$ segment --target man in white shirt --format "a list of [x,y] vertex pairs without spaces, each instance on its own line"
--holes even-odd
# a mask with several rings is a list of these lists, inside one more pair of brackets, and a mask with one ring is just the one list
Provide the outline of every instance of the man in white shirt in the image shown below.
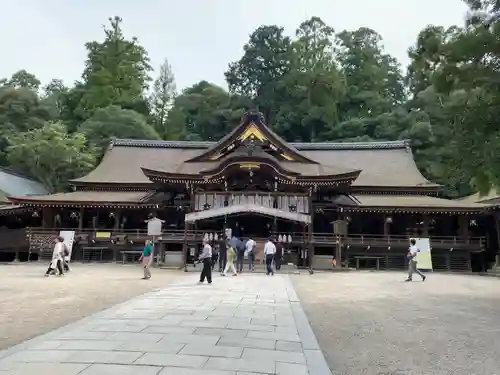
[[212,283],[212,248],[208,240],[203,240],[203,249],[201,254],[200,254],[198,262],[202,262],[203,266],[202,271],[200,275],[200,279],[199,283],[203,283],[207,278],[208,285]]
[[250,271],[254,271],[254,251],[256,244],[256,243],[253,239],[249,237],[245,245],[248,258],[248,263],[249,269]]
[[419,250],[416,245],[416,241],[415,239],[411,239],[410,241],[410,245],[407,256],[409,260],[408,272],[409,270],[408,277],[407,282],[412,281],[412,277],[414,272],[421,276],[422,277],[422,281],[425,281],[426,277],[417,267],[417,262],[416,257]]
[[264,252],[267,270],[267,271],[266,275],[270,275],[268,274],[274,275],[274,272],[272,266],[273,259],[276,252],[276,247],[273,242],[271,238],[269,238],[264,247]]

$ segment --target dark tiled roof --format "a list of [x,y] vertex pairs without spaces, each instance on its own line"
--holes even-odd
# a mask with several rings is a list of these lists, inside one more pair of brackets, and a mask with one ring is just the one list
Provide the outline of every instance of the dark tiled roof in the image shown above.
[[422,208],[440,210],[483,210],[487,208],[487,205],[478,203],[468,202],[463,202],[455,200],[445,199],[435,197],[418,195],[354,195],[354,197],[359,203],[359,207],[371,208],[382,207],[411,208]]
[[85,203],[90,205],[104,203],[125,205],[130,204],[139,204],[146,203],[152,195],[151,191],[147,192],[143,191],[136,192],[122,191],[74,191],[76,192],[60,193],[42,196],[20,197],[11,197],[12,202],[17,202],[18,200],[23,204],[38,204],[51,203],[55,204],[62,203]]
[[[371,149],[394,149],[409,148],[409,140],[402,140],[400,141],[385,141],[363,142],[329,142],[307,143],[301,142],[297,143],[291,142],[290,144],[299,151],[304,150],[348,150]],[[115,139],[111,142],[111,146],[134,147],[159,148],[169,148],[192,149],[196,149],[205,150],[217,144],[216,142],[202,141],[172,141],[150,140],[120,139]]]
[[[433,188],[439,186],[430,182],[422,176],[415,163],[408,141],[391,141],[387,142],[353,142],[291,143],[303,155],[317,162],[323,167],[329,170],[331,165],[338,169],[351,170],[362,170],[361,175],[353,182],[353,187],[360,187],[419,188]],[[199,155],[215,144],[214,142],[168,141],[133,140],[127,139],[115,139],[98,167],[87,175],[73,181],[75,184],[86,183],[147,184],[151,182],[144,174],[141,168],[153,170],[177,172],[184,171],[186,161]],[[196,172],[189,169],[191,174]]]

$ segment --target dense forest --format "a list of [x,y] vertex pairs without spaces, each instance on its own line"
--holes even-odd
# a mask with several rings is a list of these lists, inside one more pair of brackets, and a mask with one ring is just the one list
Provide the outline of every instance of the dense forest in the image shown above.
[[440,26],[429,26],[421,31],[408,51],[411,62],[406,71],[384,50],[382,36],[368,28],[339,31],[316,16],[299,24],[294,36],[286,35],[280,25],[262,25],[251,34],[240,59],[229,64],[225,76],[229,91],[206,81],[201,81],[180,92],[176,91],[175,78],[167,59],[154,75],[146,50],[137,39],[126,39],[121,31],[125,25],[119,17],[110,18],[101,41],[90,41],[85,45],[88,53],[81,79],[68,88],[57,77],[43,87],[36,76],[25,70],[16,71],[10,78],[0,79],[0,164],[38,179],[52,191],[66,190],[68,179],[84,174],[95,167],[112,137],[148,139],[187,140],[217,140],[237,125],[246,109],[258,108],[276,133],[290,141],[316,142],[410,139],[419,168],[428,179],[445,185],[444,194],[449,197],[463,196],[478,188],[485,193],[490,187],[500,185],[500,0],[467,0],[470,8],[464,24],[446,29]]

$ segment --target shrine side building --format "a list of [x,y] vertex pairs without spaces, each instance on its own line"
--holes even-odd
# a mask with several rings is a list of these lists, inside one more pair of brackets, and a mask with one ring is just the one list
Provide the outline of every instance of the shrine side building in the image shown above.
[[112,141],[101,163],[89,175],[70,181],[74,192],[40,196],[9,197],[18,206],[31,209],[40,218],[38,225],[29,229],[30,252],[42,251],[49,238],[60,229],[76,230],[77,242],[81,249],[75,257],[103,260],[118,260],[121,252],[138,248],[147,236],[145,220],[152,215],[165,220],[162,236],[158,238],[161,257],[183,263],[191,262],[192,250],[206,237],[215,242],[228,227],[235,234],[244,237],[250,236],[260,242],[271,235],[284,243],[288,262],[304,267],[331,268],[332,257],[339,259],[338,265],[361,268],[374,266],[374,259],[381,269],[398,269],[406,266],[406,253],[410,237],[430,238],[434,270],[468,270],[495,257],[498,246],[491,205],[469,200],[449,200],[438,197],[441,186],[427,180],[418,170],[408,141],[324,143],[288,143],[278,136],[265,124],[262,114],[248,111],[237,128],[217,142],[163,141],[116,139]]

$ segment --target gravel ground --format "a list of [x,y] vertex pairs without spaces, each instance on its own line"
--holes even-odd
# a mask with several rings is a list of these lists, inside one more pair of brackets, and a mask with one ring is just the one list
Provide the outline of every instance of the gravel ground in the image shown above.
[[155,289],[162,288],[175,279],[184,276],[183,272],[167,270],[152,269],[153,277],[148,281],[140,280],[142,273],[141,265],[94,264],[73,264],[71,272],[62,277],[43,277],[47,266],[40,264],[0,265],[0,349],[3,349],[75,321],[129,299]]
[[314,275],[290,275],[321,347],[334,374],[371,375],[495,375],[500,373],[500,279],[487,277],[443,274],[430,274],[426,282],[421,282],[417,275],[412,283],[404,283],[405,273],[366,272],[346,273],[318,273]]

